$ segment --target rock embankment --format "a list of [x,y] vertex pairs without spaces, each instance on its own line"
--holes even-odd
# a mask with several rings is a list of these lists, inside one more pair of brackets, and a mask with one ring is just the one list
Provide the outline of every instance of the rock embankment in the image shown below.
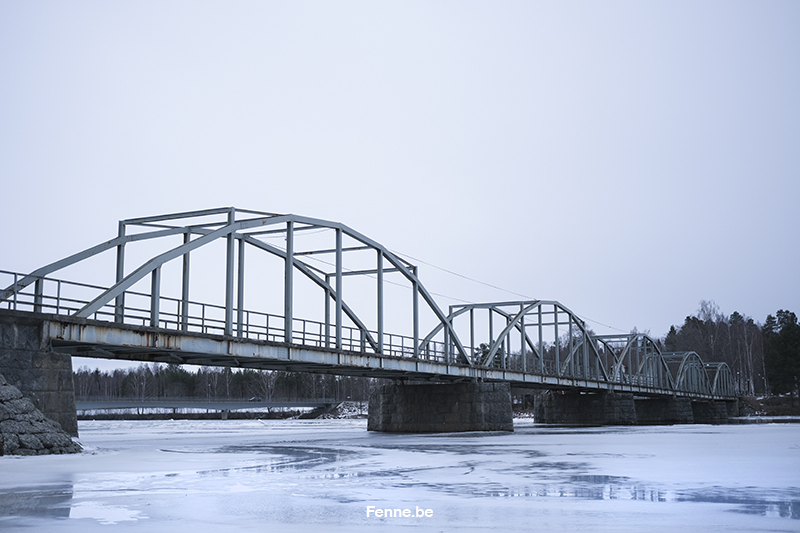
[[368,418],[368,406],[367,402],[345,401],[336,405],[324,412],[316,418],[323,419],[364,419]]
[[81,448],[61,427],[58,423],[47,418],[35,407],[30,399],[24,397],[18,388],[7,383],[4,377],[0,373],[0,455],[36,455],[74,453],[80,452]]

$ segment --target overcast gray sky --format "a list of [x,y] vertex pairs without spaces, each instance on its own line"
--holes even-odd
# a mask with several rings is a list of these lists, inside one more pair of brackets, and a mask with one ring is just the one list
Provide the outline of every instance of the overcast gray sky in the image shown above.
[[[697,310],[700,300],[714,300],[727,315],[736,310],[761,322],[781,307],[800,312],[800,210],[800,1],[545,2],[525,1],[280,2],[124,1],[23,2],[0,0],[0,224],[0,269],[25,272],[115,236],[118,219],[223,206],[306,215],[344,223],[396,251],[531,298],[556,299],[584,317],[626,331],[635,327],[659,336]],[[472,302],[519,298],[420,264],[420,277],[430,291]],[[598,333],[615,332],[591,321]]]

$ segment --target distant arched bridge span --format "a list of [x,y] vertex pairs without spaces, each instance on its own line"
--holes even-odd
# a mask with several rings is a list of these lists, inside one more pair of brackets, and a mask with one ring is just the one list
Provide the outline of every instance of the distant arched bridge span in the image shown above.
[[[0,296],[1,313],[41,318],[45,340],[57,351],[81,356],[185,364],[230,366],[451,382],[480,380],[510,382],[513,386],[571,390],[628,392],[646,396],[675,396],[702,399],[731,400],[736,396],[729,368],[723,363],[704,363],[696,353],[665,354],[651,337],[641,334],[594,336],[580,317],[557,301],[537,300],[454,305],[445,314],[419,279],[417,267],[370,238],[342,224],[297,215],[268,213],[232,208],[221,208],[119,221],[118,236],[26,274],[0,271],[7,282]],[[195,301],[190,294],[209,282],[206,276],[193,276],[190,267],[203,249],[225,261],[220,301]],[[111,283],[51,277],[64,268],[79,267],[107,254],[116,254],[112,273],[88,269],[94,277],[111,279]],[[246,278],[275,284],[264,309],[245,306]],[[144,261],[125,261],[130,247],[148,242]],[[388,309],[405,324],[403,331],[386,331],[385,316]],[[387,288],[404,287],[406,296],[387,303]],[[248,261],[274,265],[271,277],[250,267]],[[297,316],[298,301],[314,316]],[[162,281],[168,268],[175,275],[172,283]],[[359,280],[348,293],[345,280]]]

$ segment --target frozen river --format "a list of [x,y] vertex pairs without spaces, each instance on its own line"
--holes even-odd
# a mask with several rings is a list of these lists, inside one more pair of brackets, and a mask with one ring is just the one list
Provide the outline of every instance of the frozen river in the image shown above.
[[[800,531],[800,424],[646,426],[642,427],[564,428],[537,426],[526,420],[517,420],[515,433],[410,435],[367,433],[365,420],[225,421],[100,421],[79,423],[85,453],[71,456],[0,457],[0,531],[31,531],[85,532],[117,530],[210,532],[251,531],[371,532],[376,531],[672,531]],[[384,517],[385,509],[422,515]]]

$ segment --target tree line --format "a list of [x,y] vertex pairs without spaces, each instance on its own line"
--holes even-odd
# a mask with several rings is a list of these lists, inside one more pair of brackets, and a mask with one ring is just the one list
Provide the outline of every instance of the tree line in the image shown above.
[[79,399],[104,399],[127,398],[134,399],[187,398],[210,401],[217,400],[239,400],[257,397],[265,401],[320,399],[363,401],[368,399],[370,387],[379,380],[363,377],[247,369],[232,369],[228,367],[198,367],[197,372],[192,372],[179,365],[156,363],[149,363],[133,368],[108,371],[92,370],[85,366],[73,372],[75,396]]
[[735,311],[729,316],[724,315],[713,301],[701,301],[699,309],[695,315],[687,316],[681,326],[672,326],[666,336],[661,340],[664,350],[668,352],[695,351],[705,362],[724,362],[731,368],[737,389],[741,395],[792,394],[796,397],[799,393],[800,369],[800,326],[794,313],[780,309],[775,316],[769,314],[763,326],[752,319]]
[[[79,398],[134,398],[149,399],[182,397],[209,400],[243,399],[258,397],[266,401],[327,398],[337,401],[351,400],[364,401],[368,399],[370,387],[385,381],[373,378],[321,374],[211,367],[199,367],[194,373],[178,365],[151,363],[128,369],[103,372],[83,367],[74,372],[75,395]],[[790,394],[800,395],[800,327],[796,314],[782,309],[767,318],[763,325],[737,311],[726,317],[714,302],[702,301],[696,314],[687,316],[681,325],[671,327],[666,336],[658,340],[664,352],[695,351],[705,362],[723,362],[730,366],[738,392],[743,395]]]

